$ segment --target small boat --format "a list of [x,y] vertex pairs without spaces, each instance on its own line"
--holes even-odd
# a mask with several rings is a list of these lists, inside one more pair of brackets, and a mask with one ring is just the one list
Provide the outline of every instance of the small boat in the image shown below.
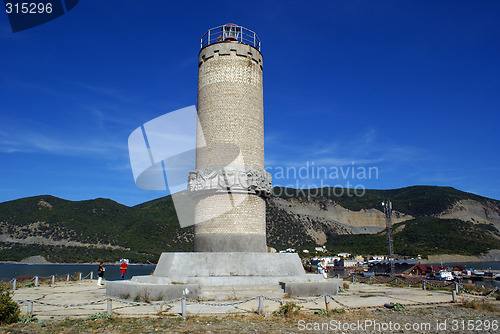
[[479,276],[484,276],[485,274],[485,272],[483,271],[479,271],[474,269],[473,271],[472,269],[472,275]]

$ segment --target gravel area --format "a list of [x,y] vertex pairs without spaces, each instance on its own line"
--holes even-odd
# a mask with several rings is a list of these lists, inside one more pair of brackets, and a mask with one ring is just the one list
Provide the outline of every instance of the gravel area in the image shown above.
[[[15,290],[14,299],[18,301],[35,300],[34,313],[36,320],[30,323],[21,323],[0,327],[0,333],[316,333],[500,333],[500,302],[490,297],[485,305],[481,303],[482,298],[460,293],[457,303],[451,303],[451,290],[423,290],[417,287],[393,287],[381,284],[371,284],[351,283],[348,290],[329,300],[330,313],[326,314],[324,298],[286,299],[301,306],[299,313],[292,316],[275,316],[273,312],[279,309],[280,304],[272,300],[264,300],[264,315],[255,314],[259,304],[257,299],[237,305],[215,306],[196,302],[188,303],[186,319],[180,316],[180,302],[165,304],[158,302],[140,306],[133,305],[113,300],[113,315],[109,318],[106,313],[105,288],[96,286],[95,281],[58,282],[52,286],[26,287]],[[392,302],[398,306],[390,309],[383,305]],[[21,306],[21,315],[25,315],[27,303]],[[89,301],[102,300],[96,304],[88,305]],[[227,301],[222,303],[235,303],[238,301]],[[470,299],[475,302],[467,304]]]

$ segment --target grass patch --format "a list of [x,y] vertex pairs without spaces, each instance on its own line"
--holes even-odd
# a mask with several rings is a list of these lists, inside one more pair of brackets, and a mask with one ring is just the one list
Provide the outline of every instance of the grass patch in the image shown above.
[[472,299],[467,299],[462,302],[461,305],[464,308],[472,309],[476,310],[492,312],[500,312],[500,308],[492,303],[483,299],[482,300]]
[[281,317],[283,316],[288,317],[292,317],[298,315],[302,306],[299,306],[293,302],[286,302],[285,304],[281,305],[279,309],[278,310],[273,312],[274,317]]
[[108,313],[102,313],[98,312],[100,313],[96,313],[86,318],[86,320],[90,320],[105,319],[111,319],[112,317],[112,315]]
[[342,314],[346,312],[345,309],[341,308],[337,308],[335,309],[328,310],[324,309],[318,310],[314,312],[315,314],[323,316],[329,316],[333,314]]

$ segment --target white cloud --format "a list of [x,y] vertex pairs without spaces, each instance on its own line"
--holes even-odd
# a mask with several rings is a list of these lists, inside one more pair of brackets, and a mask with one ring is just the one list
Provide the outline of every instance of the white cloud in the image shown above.
[[355,139],[350,141],[346,140],[340,140],[325,142],[303,142],[296,144],[286,139],[286,135],[276,134],[272,134],[266,138],[266,165],[271,167],[282,166],[303,166],[308,162],[314,162],[316,166],[334,166],[361,165],[390,164],[395,165],[425,159],[427,151],[421,148],[411,145],[387,143],[378,138],[376,131],[370,128],[366,133],[360,135]]
[[61,155],[79,155],[83,154],[102,155],[106,156],[113,153],[116,156],[118,152],[122,153],[127,151],[127,143],[125,139],[122,143],[116,140],[100,138],[62,138],[41,133],[34,130],[26,130],[7,133],[6,131],[0,132],[0,152],[7,153],[19,152],[32,153],[45,153]]

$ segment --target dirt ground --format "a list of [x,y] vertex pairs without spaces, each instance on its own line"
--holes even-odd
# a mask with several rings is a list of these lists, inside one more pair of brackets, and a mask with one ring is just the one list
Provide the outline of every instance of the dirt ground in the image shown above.
[[[153,302],[149,304],[134,305],[113,299],[111,316],[107,314],[105,287],[97,287],[95,281],[80,281],[76,282],[58,282],[53,285],[42,285],[38,287],[20,287],[14,294],[14,299],[21,303],[21,316],[26,316],[28,300],[35,300],[32,322],[0,326],[0,333],[319,333],[496,333],[500,333],[500,302],[493,296],[483,303],[483,297],[460,294],[456,303],[451,303],[451,290],[435,289],[422,290],[418,287],[397,287],[378,284],[350,283],[345,291],[330,300],[329,306],[331,310],[327,312],[324,298],[295,299],[289,298],[280,302],[292,302],[301,307],[297,314],[276,314],[280,309],[279,301],[265,299],[262,315],[257,315],[258,303],[256,299],[236,305],[229,305],[238,301],[225,301],[228,305],[224,306],[195,302],[187,303],[187,318],[180,317],[181,306],[179,301],[171,303]],[[386,307],[389,302],[399,306],[391,309]],[[95,304],[88,301],[100,301]]]
[[26,324],[16,324],[0,327],[0,332],[5,333],[309,333],[317,332],[326,333],[437,333],[499,333],[500,312],[496,311],[466,309],[461,304],[455,305],[450,304],[437,306],[412,308],[398,311],[384,308],[350,311],[343,313],[333,313],[329,315],[302,313],[288,317],[284,316],[248,314],[212,315],[208,316],[202,315],[189,316],[185,318],[178,316],[131,318],[114,316],[107,319],[71,319],[38,321]]

